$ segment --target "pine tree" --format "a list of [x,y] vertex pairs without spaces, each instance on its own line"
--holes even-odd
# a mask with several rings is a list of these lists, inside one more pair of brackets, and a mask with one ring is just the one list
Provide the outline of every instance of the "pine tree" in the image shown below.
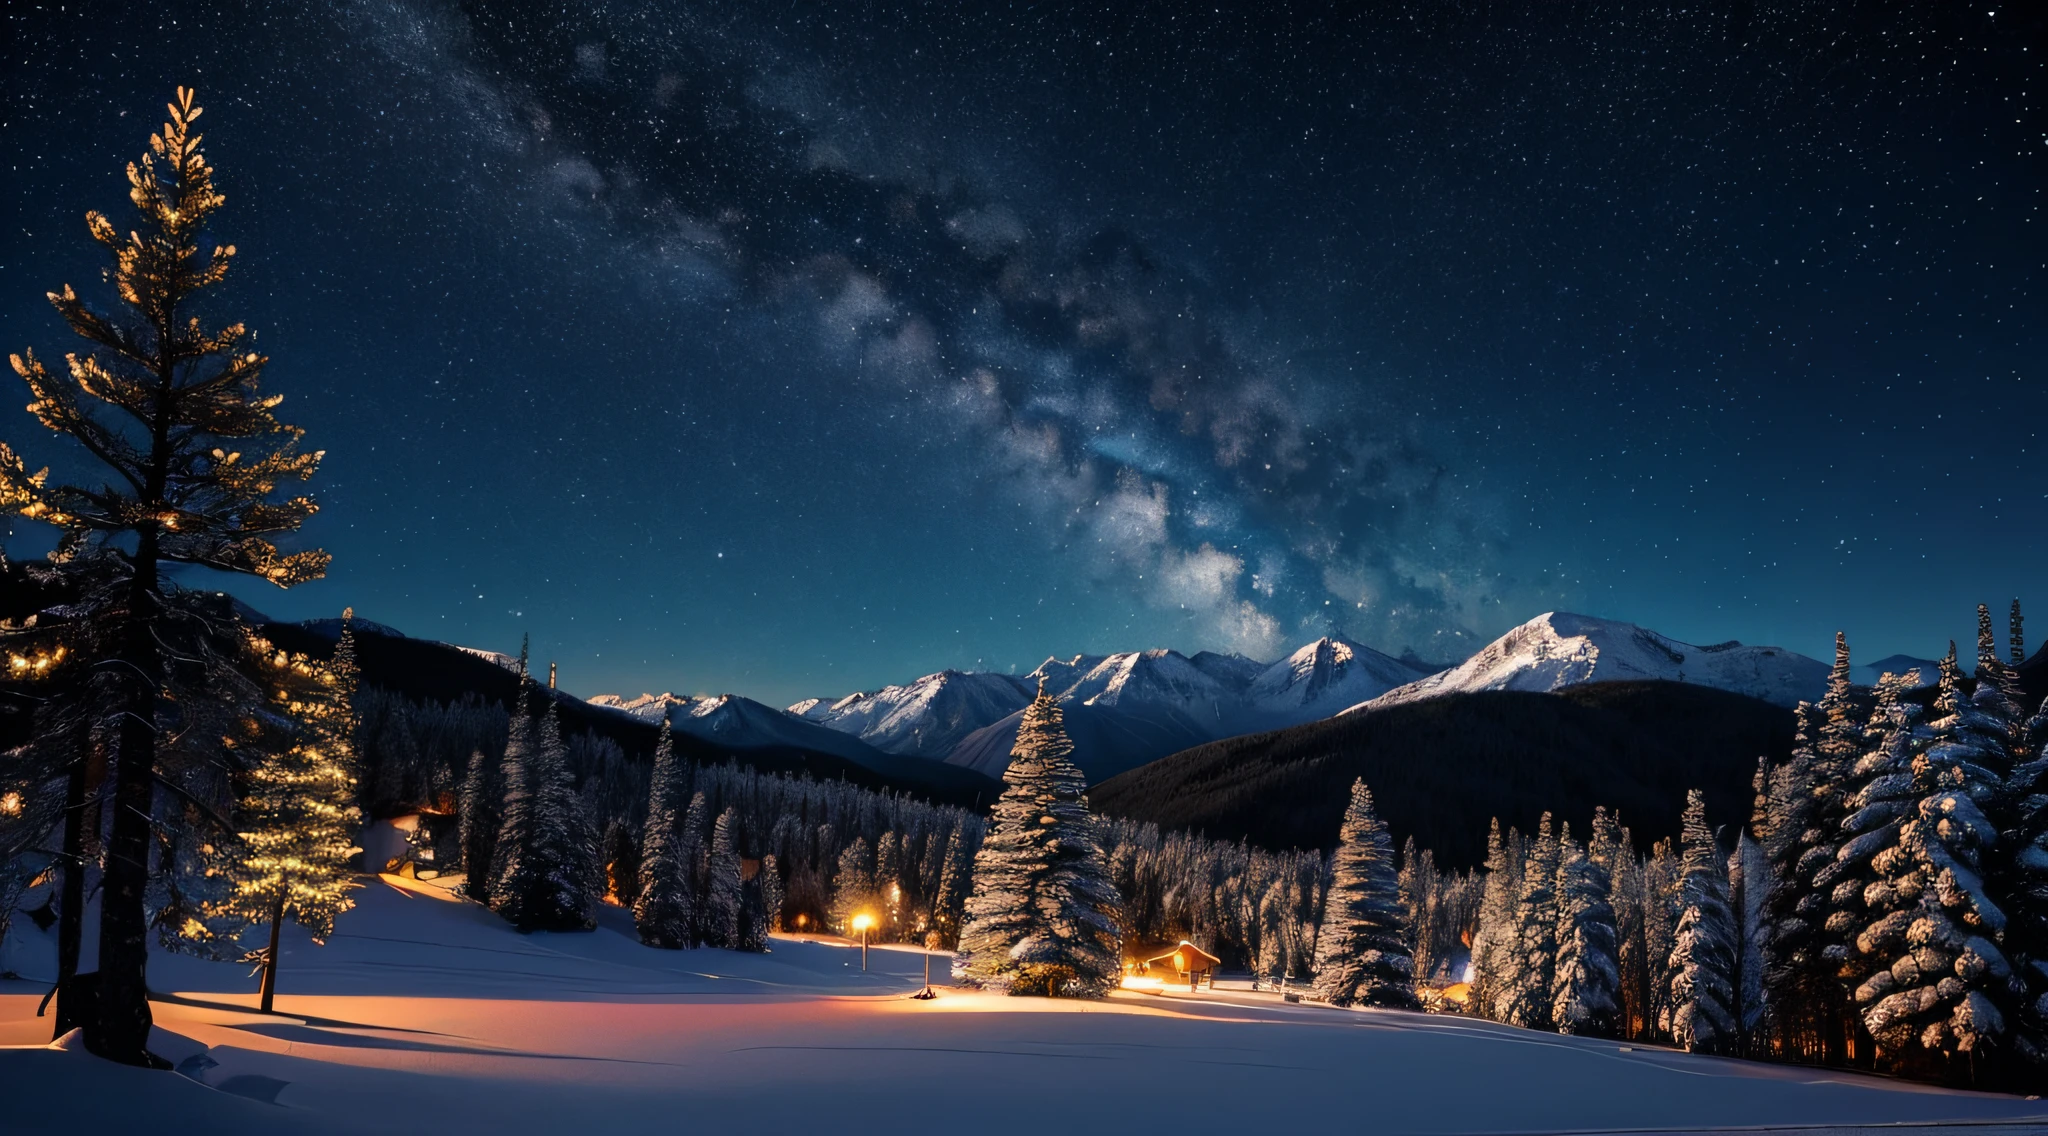
[[939,947],[952,948],[959,945],[964,908],[972,882],[972,864],[967,842],[956,834],[948,843],[933,906],[933,924]]
[[660,727],[655,753],[634,913],[636,929],[643,944],[666,949],[682,949],[692,944],[690,881],[681,853],[676,806],[678,772],[669,723],[665,718]]
[[512,745],[508,745],[506,823],[499,839],[499,855],[504,865],[492,894],[493,909],[521,932],[591,930],[595,925],[591,910],[597,888],[596,841],[570,777],[553,700],[551,696],[537,726],[514,732],[528,735],[515,763]]
[[1827,690],[1819,704],[1799,706],[1800,738],[1790,759],[1766,771],[1763,809],[1753,826],[1762,849],[1768,889],[1760,902],[1761,943],[1771,1030],[1785,1053],[1840,1058],[1844,1052],[1846,1023],[1837,973],[1850,936],[1837,912],[1832,891],[1814,884],[1836,859],[1850,805],[1854,769],[1865,748],[1862,727],[1868,713],[1851,683],[1850,654],[1844,634],[1837,632],[1835,660]]
[[253,336],[240,323],[210,331],[199,322],[192,305],[225,277],[234,246],[202,250],[201,241],[223,201],[192,125],[202,112],[182,87],[164,125],[127,175],[140,222],[124,232],[97,211],[85,215],[89,234],[110,251],[117,307],[112,315],[93,309],[69,285],[48,297],[67,325],[93,347],[68,357],[64,375],[53,372],[30,350],[9,359],[31,393],[30,410],[46,428],[76,440],[105,473],[85,484],[51,484],[47,470],[31,473],[18,452],[0,442],[0,510],[61,529],[57,556],[63,560],[121,548],[122,598],[95,610],[106,655],[93,661],[111,699],[112,817],[100,890],[99,983],[95,1012],[84,1024],[89,1049],[128,1064],[158,1064],[146,1050],[151,1021],[146,981],[149,869],[160,738],[177,731],[157,715],[166,679],[166,623],[173,609],[159,571],[164,563],[193,564],[254,576],[286,588],[322,576],[329,560],[322,551],[281,554],[270,538],[296,530],[317,508],[309,497],[274,498],[280,484],[312,478],[322,455],[296,452],[302,432],[275,419],[276,398],[258,391],[266,358],[253,350]]
[[709,852],[703,940],[709,946],[730,949],[743,949],[742,929],[743,905],[740,857],[736,845],[737,812],[728,807],[719,816],[714,826]]
[[761,933],[764,950],[766,937],[770,934],[783,930],[783,910],[786,894],[777,857],[771,854],[762,858],[759,874],[762,914]]
[[1908,679],[1886,672],[1876,686],[1876,705],[1865,731],[1868,750],[1855,764],[1850,779],[1849,809],[1835,861],[1816,873],[1815,886],[1830,892],[1830,935],[1845,945],[1828,949],[1842,988],[1852,996],[1878,967],[1890,964],[1872,952],[1888,932],[1880,929],[1891,919],[1902,918],[1902,900],[1880,870],[1896,853],[1902,825],[1917,811],[1913,769],[1915,759],[1928,742],[1918,706],[1903,699]]
[[268,948],[255,956],[262,963],[261,1012],[272,1011],[278,965],[279,934],[285,917],[307,929],[318,943],[331,935],[335,917],[354,906],[348,894],[358,886],[349,867],[360,825],[348,738],[349,712],[334,675],[304,658],[277,653],[272,664],[281,673],[274,718],[291,724],[282,733],[252,723],[251,749],[266,750],[247,774],[239,809],[239,845],[232,851],[226,871],[234,890],[209,908],[208,915],[244,924],[268,924]]
[[1558,913],[1557,956],[1551,1018],[1560,1033],[1596,1036],[1611,1036],[1618,1007],[1619,973],[1617,958],[1618,934],[1610,895],[1611,881],[1607,869],[1570,839],[1568,829],[1560,842],[1560,857],[1555,886]]
[[1515,948],[1518,934],[1514,903],[1519,892],[1519,867],[1502,836],[1499,820],[1494,818],[1490,825],[1478,930],[1472,948],[1474,979],[1469,1003],[1496,1020],[1504,1020],[1499,1013],[1503,993],[1520,985],[1523,961]]
[[459,800],[459,841],[465,877],[463,891],[472,900],[488,905],[491,879],[491,866],[495,858],[495,837],[501,820],[496,803],[499,797],[493,791],[491,768],[481,749],[472,750]]
[[1362,779],[1355,781],[1332,860],[1332,875],[1318,947],[1317,990],[1329,1004],[1340,1006],[1361,1005],[1403,1009],[1420,1008],[1415,993],[1408,921],[1403,911],[1391,837],[1374,811],[1371,794]]
[[1953,643],[1942,664],[1932,743],[1913,760],[1913,794],[1919,799],[1913,814],[1901,824],[1897,847],[1880,856],[1879,869],[1898,909],[1863,934],[1871,954],[1890,965],[1875,971],[1856,992],[1869,1033],[1898,1060],[1910,1066],[1923,1056],[1987,1055],[2006,1034],[2008,1017],[1999,1004],[2009,999],[2011,970],[1996,941],[2005,927],[2005,915],[1984,891],[1979,868],[1986,854],[1996,851],[1997,831],[1979,807],[2003,784],[1995,767],[2003,760],[2007,741],[2000,723],[1963,694]]
[[1500,993],[1500,1020],[1529,1029],[1550,1029],[1557,947],[1557,914],[1555,888],[1559,849],[1549,812],[1544,814],[1525,858],[1515,910],[1515,950],[1519,959],[1517,982]]
[[1690,1052],[1730,1053],[1738,1043],[1738,1026],[1732,1009],[1735,993],[1732,981],[1736,966],[1736,930],[1729,906],[1725,861],[1706,822],[1703,793],[1691,790],[1682,822],[1682,905],[1671,962],[1672,986],[1669,1030],[1675,1042]]
[[874,914],[876,890],[873,869],[873,860],[867,840],[863,837],[858,837],[842,850],[836,862],[833,883],[831,914],[834,923],[844,933],[850,934],[853,920],[861,913]]
[[1085,780],[1069,758],[1072,751],[1058,703],[1042,686],[1037,697],[1025,711],[1004,779],[1006,788],[991,812],[991,831],[976,854],[960,947],[969,955],[967,974],[988,985],[1006,987],[1012,993],[1099,996],[1114,985],[1120,972],[1117,910],[1119,902],[1085,797]]

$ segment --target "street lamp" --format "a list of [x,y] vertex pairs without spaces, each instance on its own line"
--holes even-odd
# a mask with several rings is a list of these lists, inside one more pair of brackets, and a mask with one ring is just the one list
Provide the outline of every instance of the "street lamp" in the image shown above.
[[873,918],[868,914],[863,912],[855,915],[852,921],[853,928],[861,933],[862,948],[863,972],[868,969],[868,931],[874,924]]

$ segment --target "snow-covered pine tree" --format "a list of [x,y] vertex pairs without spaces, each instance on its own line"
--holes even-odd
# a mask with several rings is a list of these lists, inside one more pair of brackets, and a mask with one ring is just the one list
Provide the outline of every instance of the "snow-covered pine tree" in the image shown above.
[[1553,831],[1551,814],[1543,813],[1538,829],[1525,858],[1514,915],[1515,953],[1519,956],[1516,984],[1501,990],[1499,1008],[1500,1020],[1529,1029],[1550,1029],[1557,950],[1557,912],[1555,886],[1559,853],[1558,837]]
[[872,852],[865,837],[856,837],[854,841],[844,847],[837,858],[832,884],[831,918],[842,934],[852,934],[851,925],[854,918],[862,912],[875,917],[875,887]]
[[1882,964],[1856,992],[1867,1028],[1893,1060],[1911,1069],[1931,1055],[1950,1061],[1958,1056],[1989,1057],[2007,1034],[2011,970],[1996,941],[2005,928],[2005,915],[1984,891],[1980,867],[1985,856],[1996,852],[1997,831],[1979,807],[2003,785],[1997,766],[2005,759],[2007,740],[2001,724],[1964,694],[1953,643],[1942,663],[1932,743],[1913,760],[1914,813],[1901,824],[1897,847],[1880,856],[1878,867],[1899,909],[1863,932],[1870,953]]
[[762,857],[758,877],[760,889],[762,917],[761,929],[762,949],[769,934],[783,930],[783,909],[785,898],[785,889],[778,859],[773,853]]
[[278,669],[295,671],[291,685],[278,691],[277,717],[291,724],[273,751],[262,755],[247,774],[238,810],[240,844],[231,852],[228,873],[234,888],[208,914],[244,924],[268,924],[268,947],[256,956],[262,964],[260,1011],[271,1013],[275,995],[280,930],[287,916],[321,942],[331,934],[335,917],[354,906],[348,893],[358,887],[349,866],[360,825],[348,738],[348,712],[332,675],[302,657],[289,659],[280,652],[274,658]]
[[1681,909],[1671,961],[1672,985],[1669,1031],[1675,1043],[1691,1052],[1730,1053],[1739,1041],[1738,1027],[1732,1007],[1735,995],[1732,981],[1737,963],[1736,927],[1729,906],[1725,859],[1705,821],[1704,795],[1693,789],[1688,796],[1682,823],[1682,858]]
[[1114,985],[1120,972],[1116,894],[1084,795],[1085,781],[1070,759],[1071,749],[1059,704],[1042,686],[1025,712],[1004,778],[1006,787],[991,812],[991,830],[974,857],[972,891],[966,903],[960,948],[969,956],[967,975],[988,985],[1007,988],[1011,993],[1100,995]]
[[1644,921],[1641,860],[1632,849],[1627,831],[1619,825],[1618,816],[1603,807],[1596,807],[1588,847],[1588,858],[1608,872],[1610,884],[1610,901],[1616,925],[1616,961],[1618,974],[1615,1027],[1617,1037],[1642,1037],[1655,1017],[1649,1009],[1649,978],[1645,958]]
[[1649,1015],[1644,1025],[1644,1035],[1669,1038],[1673,986],[1671,963],[1678,944],[1677,924],[1682,911],[1683,877],[1682,862],[1670,839],[1657,842],[1640,864],[1640,901],[1643,921],[1643,958],[1646,986],[1644,1006]]
[[459,799],[459,841],[462,866],[465,872],[463,891],[470,899],[488,905],[497,830],[501,822],[501,795],[494,791],[492,767],[481,749],[474,749],[471,754]]
[[635,927],[642,943],[664,949],[682,949],[693,945],[691,875],[683,858],[677,815],[678,771],[670,724],[664,718],[657,739],[639,873],[639,893],[634,906]]
[[1800,704],[1798,742],[1791,757],[1764,773],[1764,811],[1752,824],[1762,849],[1768,890],[1761,896],[1760,929],[1769,1030],[1780,1053],[1837,1060],[1844,1055],[1849,1025],[1840,994],[1839,963],[1828,956],[1832,944],[1841,955],[1848,938],[1827,930],[1834,909],[1831,891],[1814,886],[1815,877],[1835,861],[1852,790],[1853,770],[1865,747],[1861,729],[1870,712],[1851,683],[1850,654],[1845,635],[1839,632],[1828,688],[1818,704]]
[[1928,740],[1917,704],[1904,700],[1908,678],[1886,672],[1876,685],[1876,704],[1864,733],[1868,750],[1855,764],[1850,777],[1849,814],[1845,819],[1836,859],[1815,874],[1815,886],[1830,892],[1830,937],[1842,944],[1828,947],[1828,958],[1836,967],[1838,982],[1851,998],[1876,969],[1893,961],[1873,954],[1873,944],[1888,932],[1871,932],[1902,909],[1902,900],[1878,867],[1896,854],[1901,825],[1917,811],[1913,764]]
[[1521,958],[1515,949],[1518,925],[1515,915],[1520,869],[1503,838],[1499,819],[1490,822],[1478,930],[1472,946],[1473,980],[1469,1003],[1487,1016],[1499,1021],[1503,993],[1520,985]]
[[876,845],[875,882],[875,899],[878,909],[878,923],[883,941],[897,941],[903,928],[903,898],[902,879],[903,871],[902,838],[893,830],[884,833]]
[[932,920],[939,947],[954,948],[959,945],[964,908],[972,882],[972,863],[967,843],[957,832],[948,843],[933,906]]
[[704,941],[706,945],[727,949],[743,949],[742,931],[743,899],[740,858],[737,847],[737,811],[728,807],[719,816],[714,825],[707,863],[707,888],[705,900]]
[[1326,897],[1316,965],[1316,988],[1326,1001],[1337,1006],[1363,1005],[1403,1009],[1417,1009],[1408,920],[1403,910],[1392,841],[1385,824],[1376,816],[1369,788],[1360,779],[1355,781],[1332,860],[1332,882]]
[[1593,1036],[1611,1036],[1618,1007],[1619,971],[1617,961],[1618,936],[1610,894],[1611,880],[1607,869],[1570,838],[1568,826],[1562,834],[1555,888],[1558,917],[1556,962],[1551,1019],[1560,1033]]
[[1736,1016],[1739,1038],[1738,1052],[1745,1057],[1768,1049],[1765,1026],[1768,1006],[1765,988],[1764,952],[1767,926],[1762,916],[1762,905],[1772,889],[1768,863],[1759,844],[1738,828],[1735,848],[1728,858],[1727,867],[1730,889],[1730,905],[1737,932],[1736,971],[1734,977],[1735,1000],[1731,1008]]
[[[548,702],[516,767],[508,744],[506,825],[499,842],[499,853],[506,866],[493,890],[493,909],[521,932],[591,930],[595,925],[591,912],[597,889],[596,839],[571,780],[552,695],[547,695]],[[523,795],[516,803],[511,795],[515,779]]]

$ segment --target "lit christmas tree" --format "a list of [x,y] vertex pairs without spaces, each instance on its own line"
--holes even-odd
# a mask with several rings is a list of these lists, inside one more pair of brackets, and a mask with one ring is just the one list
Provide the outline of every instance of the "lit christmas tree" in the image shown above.
[[[280,931],[286,917],[304,927],[318,943],[331,934],[336,916],[354,906],[348,893],[356,887],[348,861],[360,849],[354,843],[360,824],[348,729],[351,716],[335,674],[302,657],[275,652],[270,659],[282,686],[275,699],[292,727],[284,731],[274,752],[260,756],[249,770],[240,808],[240,845],[231,855],[232,895],[214,908],[214,914],[269,927],[268,948],[251,957],[262,963],[261,1011],[272,1012],[276,985]],[[265,745],[262,725],[251,722],[256,747]]]

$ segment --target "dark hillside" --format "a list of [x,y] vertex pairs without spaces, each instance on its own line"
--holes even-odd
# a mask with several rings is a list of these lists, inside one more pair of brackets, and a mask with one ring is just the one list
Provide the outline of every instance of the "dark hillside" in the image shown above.
[[[724,747],[679,731],[672,738],[677,755],[706,766],[733,761],[767,772],[809,776],[818,780],[841,780],[869,789],[891,789],[946,803],[982,807],[1001,791],[998,782],[938,762],[896,761],[889,772],[875,770],[838,755],[788,746]],[[471,697],[509,710],[518,695],[516,675],[503,666],[450,644],[357,628],[357,660],[364,685],[391,690],[413,700],[454,704]],[[587,733],[609,739],[634,760],[648,760],[655,746],[657,726],[620,711],[590,705],[568,694],[555,695],[564,735]],[[262,625],[259,631],[277,647],[324,660],[333,654],[339,621],[323,621],[313,626],[273,622]]]
[[1489,818],[1530,831],[1547,808],[1584,833],[1596,804],[1616,808],[1642,844],[1675,834],[1686,788],[1703,788],[1715,824],[1747,820],[1758,757],[1788,755],[1794,731],[1792,711],[1739,695],[1683,683],[1592,683],[1556,693],[1486,692],[1455,695],[1194,747],[1110,779],[1090,790],[1091,802],[1104,812],[1277,849],[1333,846],[1351,781],[1364,776],[1398,842],[1412,835],[1446,866],[1469,867],[1482,859]]

